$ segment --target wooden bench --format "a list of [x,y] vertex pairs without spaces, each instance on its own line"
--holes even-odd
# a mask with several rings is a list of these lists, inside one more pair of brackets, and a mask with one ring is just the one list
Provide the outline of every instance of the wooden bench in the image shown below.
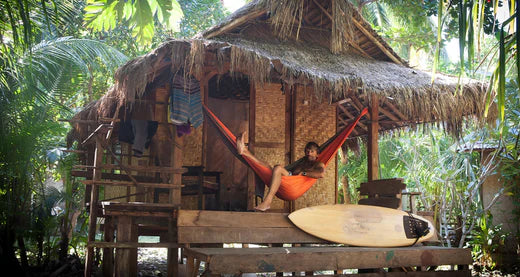
[[358,204],[363,205],[368,205],[385,207],[390,208],[397,209],[401,207],[401,195],[402,191],[406,188],[406,184],[403,183],[403,179],[399,178],[394,178],[392,179],[385,179],[375,180],[367,182],[361,184],[358,190],[361,196],[367,196],[367,198],[363,198],[358,201]]
[[[203,276],[227,274],[270,272],[306,272],[311,276],[313,271],[324,270],[340,271],[346,269],[402,268],[412,273],[396,272],[404,276],[471,276],[468,265],[472,263],[470,250],[466,249],[424,246],[393,248],[379,248],[349,247],[331,244],[301,231],[290,222],[286,214],[276,213],[198,211],[180,210],[178,216],[178,241],[187,259],[188,276],[196,276],[201,262],[205,263]],[[264,247],[232,248],[215,248],[202,245],[214,244],[233,243],[260,244]],[[457,265],[457,270],[441,271],[425,271],[440,265]],[[392,276],[393,272],[386,272],[369,276]],[[303,243],[305,247],[293,247]],[[269,247],[277,244],[279,247]]]

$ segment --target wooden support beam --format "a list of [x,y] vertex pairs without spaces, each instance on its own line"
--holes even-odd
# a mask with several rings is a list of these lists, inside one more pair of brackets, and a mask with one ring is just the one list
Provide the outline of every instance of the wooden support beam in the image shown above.
[[379,148],[378,150],[379,126],[378,122],[379,116],[379,101],[376,95],[374,93],[372,96],[372,100],[369,107],[369,112],[371,121],[369,127],[367,147],[368,163],[368,181],[378,180],[379,176]]
[[133,176],[132,177],[132,172],[125,166],[123,164],[119,158],[115,155],[110,147],[109,146],[108,150],[112,157],[118,164],[118,165],[122,170],[126,172],[127,176],[130,178],[133,183],[133,184],[137,186],[137,182]]
[[382,44],[373,34],[366,29],[365,28],[357,19],[353,17],[352,21],[357,28],[375,44],[382,52],[394,62],[402,66],[402,62],[395,56],[384,46]]
[[[341,105],[337,105],[340,110],[346,115],[352,119],[353,119],[357,118],[344,107]],[[368,132],[368,129],[366,125],[361,122],[358,122],[357,126],[358,126],[364,130]]]
[[[341,117],[338,113],[337,118],[344,124],[344,128],[345,127],[349,125],[349,122],[348,122],[342,118]],[[354,136],[357,136],[359,134],[354,128],[352,132]]]
[[320,4],[315,0],[313,0],[314,4],[325,13],[327,17],[329,17],[330,20],[333,21],[333,17],[332,16],[328,11],[327,9],[326,9]]
[[[171,173],[175,173],[182,174],[187,172],[186,168],[169,167],[153,166],[123,166],[128,170],[132,171],[145,172],[152,172]],[[109,169],[117,169],[122,170],[124,169],[120,166],[122,165],[110,164],[104,164],[97,167],[96,166],[76,165],[72,167],[75,168],[88,168]]]
[[390,100],[386,99],[385,98],[384,104],[390,108],[397,116],[399,116],[402,121],[408,121],[408,117],[403,114]]
[[[113,273],[114,269],[113,267],[114,259],[114,249],[104,247],[103,250],[103,277],[113,277]],[[104,242],[109,243],[114,243],[114,226],[112,217],[105,217],[104,228]],[[98,247],[103,247],[101,246],[95,246]]]
[[[92,184],[91,188],[90,203],[89,223],[88,232],[88,243],[95,241],[96,230],[97,216],[97,205],[99,194],[99,188],[96,184]],[[85,266],[84,277],[90,277],[92,274],[92,269],[94,257],[94,251],[93,247],[87,247],[87,251],[85,261]],[[94,159],[94,166],[98,167],[102,164],[103,160],[103,152],[104,150],[100,138],[96,136],[96,147]],[[94,168],[93,175],[93,180],[98,182],[101,178],[101,170]]]
[[[115,277],[137,276],[137,256],[133,252],[137,253],[137,248],[116,248],[115,273]],[[117,226],[117,244],[121,245],[124,243],[137,243],[137,241],[132,241],[134,238],[134,234],[137,230],[136,229],[136,225],[133,224],[133,218],[129,216],[119,216]]]
[[103,129],[109,129],[113,127],[109,124],[100,124],[82,143],[83,144],[85,144]]
[[382,113],[395,123],[392,125],[395,125],[400,126],[399,122],[401,122],[400,119],[393,114],[391,112],[380,106],[379,108],[381,112]]
[[151,217],[158,218],[156,217],[168,218],[168,219],[174,216],[175,212],[157,212],[137,211],[105,211],[104,214],[106,216],[121,216],[142,217]]
[[[110,181],[104,181],[84,180],[80,181],[84,184],[89,185],[94,184],[98,185],[113,186],[141,186],[145,187],[162,188],[173,188],[177,186],[169,183],[148,183],[138,182]],[[185,186],[181,184],[182,185],[176,185],[180,187],[184,187]]]
[[[180,137],[173,135],[173,142],[174,140],[172,151],[170,163],[170,167],[178,167],[182,166],[183,160],[183,151],[184,137]],[[182,175],[178,173],[171,174],[170,183],[176,187],[170,190],[169,199],[169,203],[175,205],[181,205],[181,191],[180,186],[182,182]],[[172,247],[168,249],[168,277],[174,277],[178,276],[178,258],[179,260],[178,251],[178,247]],[[168,242],[172,243],[177,241],[177,223],[175,218],[170,217],[168,221]]]
[[[249,107],[249,124],[248,128],[249,142],[248,149],[254,153],[257,142],[255,133],[256,127],[256,88],[254,82],[251,82],[249,88],[250,92]],[[247,192],[248,196],[247,203],[247,210],[253,210],[256,205],[256,176],[253,170],[248,167],[247,170]]]
[[112,248],[121,249],[143,248],[162,248],[175,247],[179,246],[175,243],[148,243],[128,242],[94,242],[87,245],[94,247]]
[[[103,173],[102,172],[101,179],[108,179],[116,181],[131,181],[131,179],[125,174]],[[161,183],[161,179],[156,177],[148,176],[134,176],[136,175],[132,176],[135,178],[138,183]],[[71,170],[71,175],[75,177],[83,177],[88,178],[90,177],[88,173],[90,173],[88,171],[78,170],[73,170],[72,172]]]
[[[351,105],[359,111],[357,112],[361,112],[364,108],[365,106],[361,102],[357,96],[356,94],[352,94],[350,97],[352,100],[353,105]],[[365,115],[370,121],[371,119],[371,114],[369,113]]]
[[[103,117],[96,120],[88,120],[70,119],[58,119],[59,122],[66,122],[84,124],[94,124],[105,123],[109,123],[113,121],[114,119],[110,118],[103,118]],[[120,121],[119,119],[115,119],[115,123]]]
[[110,127],[108,131],[105,139],[108,141],[111,137],[113,132],[113,129],[115,125],[115,123],[119,121],[118,117],[117,119],[119,113],[119,109],[116,109],[116,110],[113,117],[112,121],[110,123]]
[[364,50],[355,42],[354,41],[350,41],[349,44],[362,55],[367,58],[373,60],[375,59],[371,56]]

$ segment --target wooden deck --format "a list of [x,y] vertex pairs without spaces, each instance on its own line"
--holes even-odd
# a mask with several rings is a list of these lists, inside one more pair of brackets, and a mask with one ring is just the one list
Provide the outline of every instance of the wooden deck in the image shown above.
[[[177,227],[179,244],[188,260],[187,270],[189,276],[195,276],[201,261],[205,262],[204,276],[227,274],[270,272],[309,272],[328,270],[340,271],[346,269],[377,269],[385,268],[402,269],[404,272],[392,272],[391,276],[471,276],[468,265],[472,264],[471,251],[467,249],[426,246],[388,248],[348,247],[331,244],[302,231],[289,221],[287,214],[270,213],[204,211],[192,211],[180,210],[178,216]],[[230,248],[194,247],[190,246],[208,243],[233,243],[254,243],[278,247],[244,248]],[[438,271],[428,271],[442,265],[454,266],[458,270]],[[280,247],[285,244],[302,245],[305,247]],[[373,276],[385,276],[391,272],[386,271]]]
[[[356,269],[425,267],[444,265],[465,265],[473,263],[470,251],[466,249],[424,246],[396,248],[335,247],[328,247],[281,247],[259,248],[186,248],[186,254],[207,262],[206,271],[212,274],[232,274],[260,272],[287,272],[333,270]],[[463,270],[457,275],[470,276],[469,270]]]

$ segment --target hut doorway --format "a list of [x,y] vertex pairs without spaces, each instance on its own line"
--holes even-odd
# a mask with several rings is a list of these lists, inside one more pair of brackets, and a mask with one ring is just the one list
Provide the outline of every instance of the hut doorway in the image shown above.
[[[205,146],[205,162],[206,170],[211,171],[222,171],[221,178],[220,203],[220,209],[225,210],[232,210],[236,211],[247,210],[247,188],[248,168],[231,153],[224,144],[214,128],[208,128]],[[249,119],[250,83],[246,76],[232,76],[226,74],[224,75],[217,75],[211,78],[208,83],[208,105],[218,118],[236,135],[249,130]]]

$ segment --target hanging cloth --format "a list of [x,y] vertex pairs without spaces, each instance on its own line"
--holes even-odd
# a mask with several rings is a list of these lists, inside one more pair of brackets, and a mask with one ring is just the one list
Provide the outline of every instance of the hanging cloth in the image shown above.
[[200,91],[200,83],[193,77],[184,78],[183,74],[176,74],[173,79],[171,87],[169,109],[170,107],[170,121],[177,125],[191,124],[195,128],[199,127],[202,123],[203,120]]
[[[236,142],[236,138],[231,132],[216,116],[207,106],[203,104],[204,111],[211,124],[216,128],[224,143],[237,158],[252,168],[259,178],[266,184],[270,184],[272,173],[272,169],[261,164],[259,164],[248,158],[238,154]],[[284,200],[295,200],[306,192],[318,179],[305,176],[297,175],[292,176],[282,176],[281,184],[276,194],[277,197]],[[349,125],[332,137],[322,145],[320,147],[320,153],[317,159],[319,162],[323,162],[325,166],[329,163],[355,127],[363,115],[367,113],[369,109],[365,108],[361,112],[359,116]],[[290,171],[302,162],[304,158],[302,158],[297,161],[285,167]]]

